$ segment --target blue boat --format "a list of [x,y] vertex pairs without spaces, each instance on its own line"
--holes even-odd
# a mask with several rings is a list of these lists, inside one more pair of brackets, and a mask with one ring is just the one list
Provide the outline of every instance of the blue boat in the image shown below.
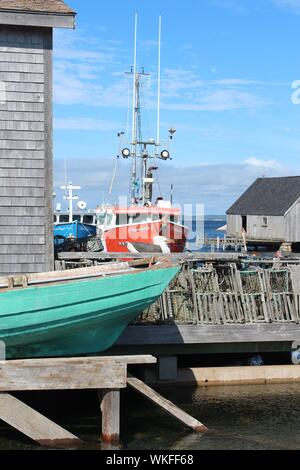
[[62,238],[67,239],[78,239],[76,240],[84,239],[96,236],[97,229],[95,225],[85,224],[78,221],[72,221],[74,222],[54,224],[54,237]]
[[54,236],[55,244],[58,245],[64,242],[64,240],[83,240],[92,237],[96,237],[97,231],[97,227],[96,214],[93,212],[85,212],[87,204],[83,201],[78,202],[77,206],[80,212],[77,213],[73,211],[73,201],[79,200],[78,196],[73,196],[73,189],[82,189],[78,186],[74,186],[71,182],[68,184],[60,188],[66,191],[66,196],[63,198],[69,202],[69,208],[67,213],[61,213],[61,203],[58,204],[59,209],[54,214]]

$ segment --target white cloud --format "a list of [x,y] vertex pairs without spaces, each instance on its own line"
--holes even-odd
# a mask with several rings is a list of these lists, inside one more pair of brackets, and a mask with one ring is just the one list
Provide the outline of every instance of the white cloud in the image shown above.
[[292,12],[300,14],[300,0],[272,0],[273,5],[276,7],[281,8],[292,11]]
[[145,40],[141,41],[141,46],[143,49],[147,49],[158,48],[159,42],[158,44],[158,40],[148,39],[149,40]]
[[59,130],[80,130],[84,131],[89,130],[109,131],[116,131],[122,128],[122,123],[115,121],[110,121],[90,118],[81,117],[77,118],[54,118],[54,129]]
[[[54,78],[54,99],[57,104],[71,105],[75,104],[114,108],[128,108],[128,89],[131,93],[131,86],[124,73],[131,62],[131,52],[122,50],[122,47],[112,40],[99,43],[95,38],[83,35],[79,32],[77,36],[72,39],[62,34],[58,35],[58,44],[55,55]],[[215,80],[205,80],[197,69],[165,68],[162,74],[162,96],[161,108],[167,110],[203,111],[220,112],[242,109],[253,109],[267,104],[264,98],[257,91],[258,85],[267,87],[271,83],[245,78],[226,78]],[[144,87],[144,102],[147,109],[155,109],[157,105],[156,98],[157,77],[153,76],[151,89]],[[144,46],[153,47],[157,41],[149,40],[144,42]],[[124,57],[129,63],[124,64]],[[281,85],[275,82],[271,85]]]
[[[282,176],[290,173],[287,169],[281,168],[277,165],[271,165],[269,160],[250,159],[240,164],[224,164],[188,166],[177,166],[167,163],[161,163],[158,175],[160,185],[164,197],[169,197],[171,184],[174,183],[175,202],[183,204],[205,204],[206,213],[224,213],[232,204],[255,180],[263,174],[268,177],[275,176]],[[131,161],[120,160],[112,200],[109,199],[108,190],[113,172],[114,160],[98,157],[94,158],[70,159],[68,179],[81,186],[80,197],[88,202],[90,208],[104,201],[109,202],[117,201],[118,195],[128,195]],[[55,161],[55,193],[60,194],[59,186],[64,183],[64,163],[60,161]],[[158,193],[157,184],[155,184],[155,197]],[[263,161],[262,165],[256,164]]]
[[268,169],[279,170],[283,168],[281,164],[278,161],[274,160],[267,160],[259,159],[255,157],[251,157],[244,162],[246,165],[258,168]]
[[249,3],[246,2],[249,0],[209,0],[209,5],[215,7],[220,7],[224,9],[226,9],[232,12],[232,13],[243,14],[247,13],[249,10]]
[[264,84],[264,82],[259,81],[242,79],[238,78],[229,78],[227,79],[222,79],[213,81],[212,83],[219,85],[230,86],[246,86],[251,85]]

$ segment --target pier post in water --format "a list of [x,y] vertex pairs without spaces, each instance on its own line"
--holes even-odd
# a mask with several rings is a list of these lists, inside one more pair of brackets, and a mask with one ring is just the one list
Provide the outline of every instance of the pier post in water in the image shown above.
[[113,390],[107,389],[99,391],[100,406],[102,415],[102,442],[117,444],[120,440],[120,390],[117,389]]

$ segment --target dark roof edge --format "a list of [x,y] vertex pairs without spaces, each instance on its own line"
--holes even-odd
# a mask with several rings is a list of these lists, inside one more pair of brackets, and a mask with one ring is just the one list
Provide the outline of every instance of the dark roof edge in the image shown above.
[[3,8],[2,9],[0,5],[0,13],[13,13],[33,15],[48,15],[67,16],[76,16],[78,12],[73,11],[67,12],[47,11],[48,12],[33,10],[35,11],[30,10],[12,9]]

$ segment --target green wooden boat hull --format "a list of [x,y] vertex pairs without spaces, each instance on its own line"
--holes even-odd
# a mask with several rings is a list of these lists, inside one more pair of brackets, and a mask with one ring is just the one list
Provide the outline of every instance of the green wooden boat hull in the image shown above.
[[179,271],[179,266],[171,266],[158,269],[150,269],[139,272],[120,274],[112,276],[72,281],[64,283],[18,289],[6,290],[0,294],[0,340],[5,342],[7,358],[23,358],[69,356],[98,353],[111,347],[123,332],[127,325],[143,311],[156,301]]

